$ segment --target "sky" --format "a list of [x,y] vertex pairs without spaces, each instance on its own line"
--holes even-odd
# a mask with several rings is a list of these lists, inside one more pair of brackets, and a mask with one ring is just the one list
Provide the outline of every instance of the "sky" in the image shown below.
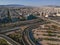
[[51,5],[56,5],[60,6],[60,0],[0,0],[0,5],[4,5],[13,4],[17,4],[30,6],[38,6]]

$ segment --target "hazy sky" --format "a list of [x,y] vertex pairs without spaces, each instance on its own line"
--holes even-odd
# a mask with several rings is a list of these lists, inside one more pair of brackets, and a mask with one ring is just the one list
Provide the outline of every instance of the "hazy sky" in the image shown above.
[[60,7],[60,0],[0,0],[0,5],[12,4],[16,4],[25,5],[33,6],[37,6],[50,5],[59,5]]

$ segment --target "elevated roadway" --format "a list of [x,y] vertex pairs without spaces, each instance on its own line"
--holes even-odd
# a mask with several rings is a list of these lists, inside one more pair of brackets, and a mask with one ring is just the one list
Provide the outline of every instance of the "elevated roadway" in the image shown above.
[[[40,44],[36,41],[34,41],[34,37],[30,37],[34,34],[30,34],[32,29],[33,29],[39,26],[40,24],[41,26],[41,22],[39,23],[33,24],[26,28],[23,32],[23,37],[22,35],[23,40],[25,43],[23,44],[28,45],[42,45]],[[42,17],[41,19],[51,22],[59,26],[60,26],[60,23],[54,20],[49,19],[45,18]],[[44,24],[43,22],[42,24]],[[33,38],[33,39],[32,40],[32,38]]]
[[45,23],[43,22],[44,23],[38,22],[40,23],[33,24],[26,28],[23,32],[23,36],[22,36],[24,44],[27,45],[42,45],[40,44],[36,41],[35,41],[34,37],[30,37],[34,35],[32,33],[31,35],[31,30],[38,27],[40,25]]

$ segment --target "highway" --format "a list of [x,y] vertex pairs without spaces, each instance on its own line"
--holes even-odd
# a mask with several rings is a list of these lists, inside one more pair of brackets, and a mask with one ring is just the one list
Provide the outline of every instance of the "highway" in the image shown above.
[[[36,23],[31,25],[24,30],[23,33],[23,37],[22,35],[23,40],[25,43],[23,44],[28,45],[42,45],[40,44],[39,43],[34,41],[34,37],[30,37],[34,34],[31,34],[31,30],[37,27],[38,27],[39,24],[41,24],[41,21],[40,23]],[[44,20],[49,21],[53,23],[58,25],[59,27],[60,25],[60,23],[59,23],[55,21],[50,19],[42,18]],[[43,24],[43,23],[42,22],[42,24]],[[33,38],[33,39],[32,40],[32,38]]]
[[20,45],[20,44],[16,42],[7,36],[6,36],[2,34],[0,34],[0,38],[1,37],[7,40],[7,41],[13,45]]
[[[9,29],[6,29],[6,30],[0,30],[0,33],[6,33],[6,32],[15,31],[15,30],[20,29],[20,26],[13,27]],[[31,25],[40,22],[40,20],[37,21],[34,20],[35,21],[32,20],[28,22],[29,21],[25,22],[26,25]],[[30,24],[28,24],[29,22]],[[23,25],[23,24],[20,24]],[[33,22],[32,22],[33,21]],[[22,22],[21,22],[22,23]]]
[[[3,35],[4,33],[11,32],[11,31],[15,31],[15,30],[20,29],[21,30],[20,27],[16,27],[11,29],[7,29],[7,30],[0,30],[0,37],[5,38],[6,40],[13,44],[13,45],[18,45],[18,44],[16,44],[16,42],[12,41],[12,39],[9,38],[8,36]],[[27,25],[29,23],[33,24],[34,23],[40,22],[41,21],[36,19],[35,20],[26,21],[26,22],[24,20],[22,24],[24,23],[25,24],[26,23]],[[25,44],[27,43],[26,41],[25,42],[26,42]],[[36,21],[35,20],[36,20]],[[33,21],[33,22],[32,21]],[[24,22],[25,22],[25,23]],[[27,23],[26,23],[27,22]]]
[[[25,40],[25,38],[23,38],[24,39],[25,45],[29,41],[29,43],[28,44],[32,44],[32,45],[35,45],[35,43],[32,43],[32,41],[31,40],[27,40],[29,38],[29,35],[25,35],[25,32],[28,32],[28,31],[24,31],[24,33],[23,33],[23,37],[25,36],[26,37],[26,40]],[[14,31],[21,28],[20,27],[16,27],[11,29],[7,29],[7,30],[0,30],[0,32],[2,34],[6,33],[11,31]],[[36,19],[36,21],[34,20],[34,22],[32,22],[33,20],[31,20],[31,22],[30,21],[26,21],[32,23],[30,25],[33,25],[33,23],[35,24],[34,22],[36,22],[37,23],[36,26],[37,24],[41,24],[42,22],[41,23],[39,19],[38,20]],[[25,22],[26,24],[29,24]],[[39,22],[39,23],[38,22]],[[44,22],[43,23],[44,23]],[[28,33],[29,34],[29,33]],[[27,36],[28,36],[28,37]],[[27,41],[26,40],[27,40]]]
[[[2,28],[0,28],[0,30],[3,30],[5,27],[8,27],[8,29],[13,27],[14,28],[14,27],[17,27],[23,25],[33,24],[38,22],[40,22],[40,19],[33,19],[33,20],[29,20],[29,21],[27,20],[27,21],[19,21],[14,23],[7,23],[7,24],[2,24],[2,25],[0,25],[0,27],[2,27]],[[4,25],[6,26],[3,28]],[[9,25],[9,26],[8,26]]]
[[40,17],[42,19],[48,21],[57,25],[58,26],[60,26],[60,22],[54,20],[48,19],[50,18]]
[[[3,28],[0,24],[0,31],[3,32],[3,30],[8,30],[9,29],[18,27],[24,25],[22,26],[27,25],[28,25],[36,23],[41,22],[40,19],[32,19],[34,20],[24,21],[18,22],[10,24],[5,24],[7,25]],[[8,25],[9,25],[9,26],[8,27]],[[2,28],[1,29],[1,27],[2,27]],[[6,28],[5,29],[5,27],[6,27]]]
[[[15,27],[16,28],[8,29],[8,30],[0,30],[0,34],[3,34],[8,32],[15,31],[15,30],[20,29],[21,30],[20,27]],[[30,24],[30,25],[33,25],[33,24]],[[25,44],[28,42],[25,41],[26,43]],[[39,22],[40,24],[41,22]],[[6,38],[8,40],[8,39]],[[44,22],[43,23],[44,23]],[[35,23],[34,23],[35,24]],[[29,25],[28,25],[29,26]]]
[[[41,23],[41,22],[34,24],[33,24],[26,28],[23,32],[23,36],[22,37],[25,45],[42,45],[40,44],[36,41],[34,41],[34,37],[30,37],[33,36],[31,34],[31,30],[38,27],[38,26],[42,24]],[[44,23],[45,22],[42,23],[43,25]],[[32,38],[33,38],[33,39],[32,40]]]
[[[41,22],[39,19],[36,19],[36,21],[34,20],[27,21],[25,22],[23,21],[23,23],[21,22],[20,23],[22,23],[21,26],[23,23],[26,23],[26,24],[30,23],[30,26],[27,27],[26,29],[25,28],[22,35],[23,40],[22,41],[23,41],[24,45],[41,45],[41,44],[39,44],[38,42],[33,41],[33,39],[31,38],[30,33],[32,33],[30,32],[32,29],[38,27],[38,25],[44,24],[45,22]],[[9,41],[10,43],[14,45],[20,45],[20,44],[18,44],[14,41],[8,37],[2,34],[6,33],[11,31],[14,31],[16,30],[19,29],[21,30],[20,27],[15,27],[16,28],[8,29],[8,30],[0,30],[0,37],[2,37],[5,38],[7,41]],[[51,22],[60,25],[60,23],[57,22],[53,20],[47,19],[46,18],[43,18],[44,21],[45,19]],[[42,19],[42,18],[41,18]]]
[[20,27],[16,27],[14,28],[13,28],[5,30],[0,30],[0,33],[3,34],[8,32],[15,31],[19,29],[21,30]]
[[56,24],[60,26],[60,22],[58,22],[54,20],[48,19],[48,21],[49,21]]

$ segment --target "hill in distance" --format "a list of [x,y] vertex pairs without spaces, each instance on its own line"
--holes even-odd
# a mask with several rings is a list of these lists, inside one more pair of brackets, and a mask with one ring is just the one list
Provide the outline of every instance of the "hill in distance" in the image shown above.
[[46,7],[54,7],[59,8],[60,6],[56,5],[46,5]]
[[0,7],[24,7],[24,5],[14,4],[10,4],[6,5],[0,5]]

